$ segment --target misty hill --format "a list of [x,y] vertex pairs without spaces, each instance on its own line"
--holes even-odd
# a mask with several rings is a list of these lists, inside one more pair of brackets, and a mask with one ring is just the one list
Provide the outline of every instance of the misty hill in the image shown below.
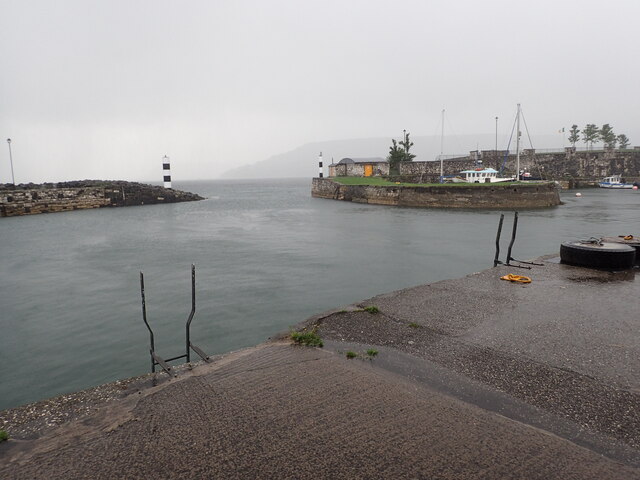
[[[311,177],[318,175],[318,155],[322,150],[325,167],[331,163],[332,159],[336,162],[345,157],[387,157],[392,137],[380,137],[378,138],[335,140],[310,143],[301,146],[291,151],[274,155],[262,161],[228,170],[219,176],[223,178],[268,178]],[[488,150],[495,148],[495,135],[489,134],[444,137],[443,155],[468,155],[473,149]],[[441,136],[417,136],[410,139],[415,143],[411,151],[416,154],[415,161],[428,161],[435,160],[441,149]],[[531,137],[534,148],[562,148],[562,138],[554,135]],[[498,149],[507,149],[508,138],[498,136]],[[529,141],[525,140],[520,148],[530,148]],[[509,149],[515,152],[515,139]]]

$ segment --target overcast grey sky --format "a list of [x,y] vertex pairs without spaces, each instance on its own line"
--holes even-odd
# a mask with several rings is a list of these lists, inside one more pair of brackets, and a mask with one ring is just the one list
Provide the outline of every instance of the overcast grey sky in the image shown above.
[[416,136],[438,134],[442,108],[458,134],[493,133],[497,115],[501,135],[510,129],[517,102],[522,104],[531,134],[547,135],[575,123],[611,123],[617,133],[626,133],[634,144],[640,144],[638,81],[640,70],[637,24],[640,14],[639,0],[552,0],[310,1],[280,0],[189,1],[133,0],[0,0],[0,136],[0,183],[10,176],[6,138],[11,137],[16,183],[89,178],[160,180],[162,155],[171,156],[174,179],[211,179],[233,166],[251,163],[313,141],[398,135],[404,127]]

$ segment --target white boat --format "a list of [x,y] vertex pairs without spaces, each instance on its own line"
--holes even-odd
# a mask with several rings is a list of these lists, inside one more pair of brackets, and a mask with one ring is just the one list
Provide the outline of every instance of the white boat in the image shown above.
[[[469,183],[486,183],[509,182],[515,181],[515,177],[498,177],[498,171],[492,168],[478,168],[471,170],[467,170],[460,172],[460,176],[462,176],[462,181]],[[452,181],[456,182],[456,178]]]
[[605,177],[602,181],[598,183],[599,187],[603,188],[620,189],[631,189],[635,186],[632,184],[622,182],[621,175],[612,175],[614,176]]

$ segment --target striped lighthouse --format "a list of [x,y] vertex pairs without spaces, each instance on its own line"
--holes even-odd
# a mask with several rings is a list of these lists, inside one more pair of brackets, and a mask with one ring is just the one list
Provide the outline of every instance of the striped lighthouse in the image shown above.
[[319,178],[323,178],[323,161],[322,152],[320,152],[319,157]]
[[164,188],[172,188],[171,181],[170,162],[168,157],[165,155],[163,158],[163,174]]

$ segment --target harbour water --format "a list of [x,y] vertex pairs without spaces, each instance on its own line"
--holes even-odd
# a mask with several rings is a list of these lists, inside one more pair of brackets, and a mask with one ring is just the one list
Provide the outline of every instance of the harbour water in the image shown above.
[[[184,353],[184,324],[190,309],[190,264],[197,264],[197,312],[192,324],[192,341],[210,354],[219,354],[255,344],[319,312],[393,290],[473,273],[492,266],[500,210],[435,210],[374,206],[310,198],[310,179],[174,182],[174,187],[208,197],[204,202],[93,210],[0,219],[0,409],[6,408],[149,371],[148,334],[141,317],[139,271],[144,270],[148,319],[154,329],[157,353],[168,358]],[[513,256],[522,260],[558,251],[561,241],[600,236],[638,234],[640,192],[588,189],[578,199],[573,191],[562,192],[563,205],[549,209],[522,211]],[[501,258],[506,254],[513,216],[506,211]]]

